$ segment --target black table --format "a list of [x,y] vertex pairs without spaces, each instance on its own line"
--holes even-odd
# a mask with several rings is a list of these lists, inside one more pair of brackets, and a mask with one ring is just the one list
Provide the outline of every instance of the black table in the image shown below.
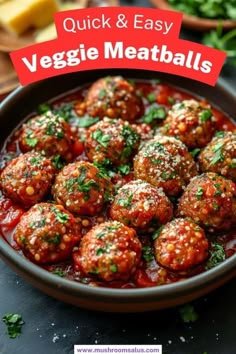
[[[73,344],[162,344],[164,354],[214,354],[234,354],[236,350],[236,338],[235,334],[236,322],[235,310],[236,298],[236,283],[235,279],[216,291],[205,297],[193,302],[193,307],[200,317],[193,323],[187,324],[183,322],[177,308],[144,314],[107,314],[83,310],[60,302],[45,295],[28,284],[9,269],[4,263],[0,260],[0,319],[6,312],[21,313],[25,322],[21,336],[14,340],[7,337],[5,325],[0,321],[0,354],[68,354],[73,353]],[[231,89],[236,91],[236,70],[226,65],[221,76],[226,79]],[[147,1],[135,0],[137,1],[120,1],[124,5],[149,6]],[[200,38],[192,33],[182,31],[180,36],[196,41]]]

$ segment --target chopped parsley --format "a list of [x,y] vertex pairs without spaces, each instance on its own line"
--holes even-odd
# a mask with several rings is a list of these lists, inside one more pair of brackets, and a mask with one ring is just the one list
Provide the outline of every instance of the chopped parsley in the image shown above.
[[99,256],[103,254],[107,253],[107,248],[98,248],[96,251],[96,255]]
[[150,103],[154,103],[156,100],[156,94],[152,93],[151,93],[147,95],[147,99],[149,102]]
[[223,246],[217,242],[212,242],[212,246],[210,250],[210,256],[206,264],[206,269],[210,269],[216,266],[222,262],[226,259],[226,256],[225,251]]
[[142,256],[145,261],[148,262],[152,261],[154,258],[153,248],[149,246],[143,246],[142,249]]
[[216,131],[215,137],[219,138],[223,138],[225,135],[225,131],[218,131],[217,133]]
[[203,110],[200,114],[200,118],[202,122],[204,122],[208,120],[212,117],[212,111],[210,109],[207,109]]
[[103,132],[99,129],[96,130],[96,131],[91,134],[92,138],[93,138],[102,146],[106,148],[107,148],[108,144],[108,143],[111,139],[111,137],[107,134],[103,134]]
[[107,233],[103,231],[103,232],[98,233],[96,236],[96,238],[101,239],[99,238],[103,238],[106,234]]
[[122,153],[121,158],[121,160],[123,160],[131,156],[133,152],[133,151],[136,147],[136,144],[139,142],[140,138],[139,134],[138,134],[128,126],[124,126],[121,132],[121,134],[123,137],[125,141],[125,146]]
[[130,172],[130,166],[128,165],[119,165],[117,169],[120,174],[123,175],[128,175]]
[[150,156],[153,152],[161,154],[164,154],[164,147],[161,143],[157,142],[151,142],[153,143],[149,144],[145,147],[144,153],[144,157],[150,157]]
[[175,103],[175,99],[173,97],[169,96],[167,98],[168,103],[173,104]]
[[41,104],[40,104],[37,109],[37,111],[39,114],[43,114],[51,110],[51,106],[49,104],[45,103]]
[[93,180],[89,180],[88,182],[81,184],[78,185],[77,190],[78,190],[84,193],[85,194],[84,199],[86,202],[89,198],[89,193],[91,189],[91,187],[95,187],[98,191],[99,187],[98,184],[94,181]]
[[132,198],[133,200],[133,195],[130,195],[126,198],[128,199],[119,199],[117,202],[117,204],[123,207],[127,208],[131,206]]
[[60,277],[63,277],[67,274],[59,268],[55,268],[52,272],[52,274],[54,274]]
[[47,134],[45,135],[54,136],[58,138],[58,139],[62,139],[64,137],[64,133],[61,128],[62,127],[58,127],[56,122],[50,121],[49,122],[45,133]]
[[211,161],[210,166],[213,165],[218,162],[223,162],[224,160],[224,155],[222,151],[222,149],[224,145],[224,143],[223,142],[219,142],[213,146],[212,150],[215,154],[213,159]]
[[202,187],[198,187],[196,194],[197,199],[200,200],[202,199],[204,191]]
[[217,211],[221,208],[220,207],[217,203],[213,202],[212,205],[214,210]]
[[60,106],[60,107],[53,110],[53,113],[56,114],[62,118],[66,121],[67,121],[75,117],[76,117],[76,115],[74,111],[74,107],[73,103],[66,103]]
[[59,222],[63,224],[67,223],[67,222],[69,219],[69,215],[66,213],[61,212],[57,209],[54,207],[51,208],[51,209],[55,214],[56,218]]
[[190,152],[190,153],[194,159],[201,151],[201,149],[200,148],[196,148],[191,151]]
[[118,268],[116,264],[114,264],[110,266],[110,268],[111,272],[116,273],[118,270]]
[[61,239],[61,235],[59,233],[55,233],[53,237],[48,238],[47,241],[49,244],[60,244]]
[[142,120],[145,123],[150,124],[157,120],[162,120],[166,118],[166,113],[163,107],[151,107],[150,109],[145,115]]
[[153,240],[157,239],[160,235],[161,231],[162,231],[164,226],[163,225],[160,227],[153,233],[152,238]]
[[40,165],[40,161],[41,161],[43,157],[41,155],[39,156],[35,156],[29,159],[30,163],[31,163],[35,166],[39,166]]
[[2,319],[5,324],[6,324],[7,328],[7,332],[10,338],[14,339],[19,336],[20,336],[21,332],[22,326],[25,322],[23,320],[21,315],[17,314],[7,313],[8,314],[4,315]]
[[34,138],[27,137],[25,140],[26,140],[27,145],[29,145],[31,147],[35,147],[37,145],[38,141],[38,139]]
[[195,310],[193,306],[189,304],[187,304],[179,308],[179,312],[181,317],[183,321],[183,322],[187,323],[191,322],[195,322],[198,318],[199,317]]
[[106,96],[107,92],[105,89],[103,89],[99,92],[98,97],[100,99],[102,99]]
[[52,162],[53,166],[57,169],[61,169],[63,168],[65,164],[63,160],[60,155],[56,155],[56,156],[52,158]]
[[99,117],[97,117],[93,118],[88,116],[85,116],[78,119],[78,126],[81,128],[87,128],[93,125],[99,121],[100,120]]

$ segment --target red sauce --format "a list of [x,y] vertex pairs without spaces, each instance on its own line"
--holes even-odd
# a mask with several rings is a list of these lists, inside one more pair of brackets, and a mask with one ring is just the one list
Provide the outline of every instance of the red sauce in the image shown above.
[[[203,264],[190,270],[186,273],[182,274],[171,272],[157,264],[152,256],[150,261],[146,262],[143,258],[135,273],[128,282],[115,281],[108,283],[104,283],[96,279],[96,277],[87,277],[78,270],[73,268],[72,260],[67,262],[45,266],[44,268],[51,272],[55,272],[57,275],[92,286],[101,286],[119,288],[151,287],[176,282],[206,270],[206,264]],[[136,82],[135,86],[138,93],[142,98],[143,103],[146,111],[152,105],[160,106],[167,110],[171,108],[173,102],[179,102],[185,99],[190,99],[194,98],[200,101],[202,100],[190,94],[165,84],[152,82]],[[11,246],[16,250],[21,253],[13,238],[14,229],[25,211],[23,208],[15,204],[9,199],[1,195],[0,198],[0,231],[2,235]],[[236,229],[216,235],[208,235],[210,246],[213,250],[216,241],[223,246],[227,258],[236,253]],[[66,103],[72,104],[74,108],[77,112],[83,108],[82,102],[87,91],[87,87],[74,91],[54,100],[50,104],[56,110]],[[6,140],[0,155],[0,168],[3,169],[7,162],[20,154],[18,138],[19,134],[19,130]],[[236,124],[225,114],[214,108],[212,110],[217,120],[217,130],[232,131],[236,129]],[[94,217],[81,217],[82,233],[83,235],[95,225],[104,221],[108,220],[107,212],[105,209],[101,214]],[[76,160],[86,160],[83,143],[80,138],[73,146],[73,155],[76,156]],[[125,177],[117,174],[111,179],[113,183],[120,186],[132,180],[133,178],[133,171]],[[150,237],[140,235],[142,244],[149,247],[151,246]],[[154,102],[150,103],[147,98],[150,93],[155,96]],[[70,120],[70,125],[76,125],[77,118],[74,110],[75,118]],[[84,128],[79,129],[80,136],[83,136]],[[31,114],[27,119],[32,118],[35,114]]]

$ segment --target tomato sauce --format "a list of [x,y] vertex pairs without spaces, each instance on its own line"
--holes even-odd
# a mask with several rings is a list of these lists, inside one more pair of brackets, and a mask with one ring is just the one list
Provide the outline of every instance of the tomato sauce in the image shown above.
[[[209,267],[206,263],[189,270],[190,271],[181,274],[172,272],[162,267],[155,261],[151,245],[150,237],[145,235],[139,235],[144,248],[148,252],[142,259],[135,273],[128,282],[116,281],[105,283],[100,281],[94,277],[89,277],[83,274],[80,270],[73,267],[72,260],[65,262],[43,266],[44,269],[57,275],[78,282],[92,286],[101,286],[119,288],[151,287],[171,283],[185,279],[201,272],[206,271]],[[137,94],[141,97],[146,112],[152,106],[163,107],[167,112],[175,102],[180,102],[186,99],[196,99],[200,101],[206,101],[195,97],[191,94],[182,91],[169,85],[153,81],[151,82],[141,82],[137,81],[135,84]],[[57,111],[66,105],[70,105],[71,109],[69,123],[73,126],[79,137],[73,147],[73,154],[76,160],[87,160],[84,150],[84,146],[83,141],[85,133],[86,127],[80,126],[77,122],[85,115],[83,101],[87,91],[88,87],[83,87],[66,94],[50,102],[50,106]],[[0,197],[0,231],[2,236],[13,248],[24,256],[13,239],[14,230],[21,217],[27,211],[1,194]],[[216,243],[221,245],[225,251],[225,258],[230,257],[236,253],[236,230],[234,229],[227,233],[223,232],[218,234],[208,235],[210,247],[216,254],[215,258],[217,263],[217,254]],[[21,152],[18,139],[20,130],[18,129],[8,138],[4,144],[0,154],[0,169],[4,168],[8,162],[20,154]],[[93,226],[109,219],[108,214],[105,208],[102,213],[93,217],[78,217],[77,221],[81,223],[83,236]],[[227,115],[214,108],[212,110],[217,120],[217,130],[232,131],[236,129],[236,123],[231,120]],[[115,186],[120,186],[130,181],[134,178],[132,169],[129,174],[125,176],[115,173],[112,177],[112,181]],[[146,127],[141,128],[140,120],[132,123],[140,124],[140,128],[145,132]],[[32,113],[26,120],[36,115],[36,113]],[[156,129],[152,123],[151,122],[150,127]]]

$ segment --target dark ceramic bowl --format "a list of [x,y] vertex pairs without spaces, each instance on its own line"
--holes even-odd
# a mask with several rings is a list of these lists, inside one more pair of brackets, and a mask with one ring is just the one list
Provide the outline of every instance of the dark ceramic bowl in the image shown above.
[[[151,288],[139,289],[116,289],[92,287],[60,278],[46,271],[19,255],[4,239],[0,238],[0,255],[3,260],[20,275],[36,287],[48,294],[60,300],[86,308],[103,311],[122,312],[138,312],[166,308],[190,301],[207,293],[218,287],[236,275],[236,255],[230,258],[211,270],[180,282]],[[220,81],[215,88],[188,79],[149,71],[129,70],[97,70],[61,76],[39,82],[16,90],[1,104],[0,111],[0,139],[2,143],[18,123],[39,104],[69,90],[107,75],[115,75],[120,74],[127,78],[148,79],[161,79],[185,90],[206,98],[231,116],[235,115],[235,108],[236,102],[235,95],[228,90]]]

